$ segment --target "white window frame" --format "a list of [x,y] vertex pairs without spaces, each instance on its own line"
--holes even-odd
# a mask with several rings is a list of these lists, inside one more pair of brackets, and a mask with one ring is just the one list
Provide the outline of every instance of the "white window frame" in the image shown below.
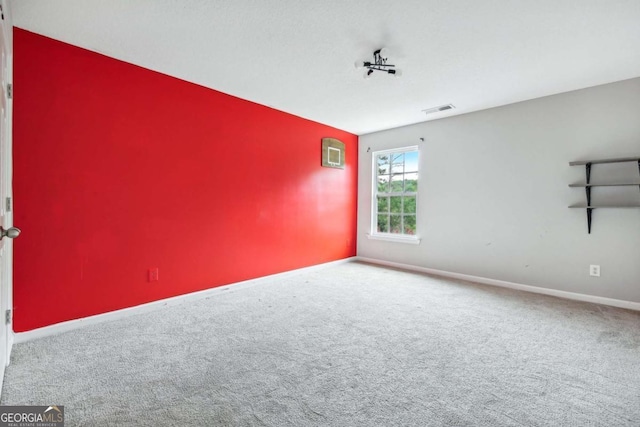
[[[419,244],[421,240],[418,234],[417,222],[418,214],[418,208],[417,204],[418,196],[418,191],[415,193],[416,201],[416,235],[411,235],[392,233],[383,233],[377,231],[378,204],[378,173],[377,158],[381,155],[396,153],[418,152],[418,160],[420,157],[420,148],[416,145],[372,152],[372,161],[371,198],[371,221],[370,234],[366,235],[370,239],[404,243],[415,244]],[[418,167],[418,183],[420,180],[420,167]],[[396,195],[404,195],[408,193],[403,192]],[[418,190],[421,187],[418,184]],[[396,193],[388,193],[392,195]]]

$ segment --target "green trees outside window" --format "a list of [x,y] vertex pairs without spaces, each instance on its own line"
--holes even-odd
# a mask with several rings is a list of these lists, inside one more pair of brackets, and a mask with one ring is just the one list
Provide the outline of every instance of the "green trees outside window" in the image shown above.
[[418,184],[418,150],[413,148],[394,152],[374,153],[375,159],[375,188],[374,207],[377,233],[386,233],[404,235],[416,235],[416,217],[417,213],[416,204]]

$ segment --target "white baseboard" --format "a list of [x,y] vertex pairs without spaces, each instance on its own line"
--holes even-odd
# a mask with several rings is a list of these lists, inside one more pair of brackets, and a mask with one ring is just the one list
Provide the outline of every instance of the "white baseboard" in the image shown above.
[[276,278],[282,278],[353,261],[361,261],[374,264],[435,275],[489,285],[558,297],[568,299],[606,305],[633,310],[640,311],[640,303],[538,287],[482,277],[463,274],[364,257],[358,256],[289,271],[200,291],[135,306],[106,313],[68,321],[24,332],[12,333],[9,339],[13,345],[66,332],[90,325],[121,319],[134,315],[157,310],[166,307],[180,304],[191,301],[204,299],[224,291],[235,291],[254,286]]
[[605,305],[633,310],[640,311],[640,303],[590,295],[570,292],[533,286],[493,279],[451,272],[405,264],[357,256],[354,260],[385,266],[435,275],[489,285],[518,290],[534,293],[548,295],[568,299]]
[[356,256],[344,259],[316,265],[253,279],[173,297],[101,314],[63,322],[48,326],[23,332],[13,333],[13,343],[17,344],[74,330],[82,327],[125,318],[130,316],[153,311],[166,307],[180,304],[191,301],[204,299],[224,291],[235,291],[257,285],[278,278],[282,278],[329,267],[335,265],[352,261]]

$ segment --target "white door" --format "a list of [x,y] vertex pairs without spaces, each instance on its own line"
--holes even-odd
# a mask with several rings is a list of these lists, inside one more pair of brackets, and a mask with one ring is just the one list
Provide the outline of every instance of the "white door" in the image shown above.
[[[9,84],[12,78],[11,57],[12,48],[11,43],[11,28],[6,7],[6,3],[2,0],[0,12],[0,73],[1,77],[0,98],[0,224],[5,230],[11,228],[13,219],[12,208],[7,202],[12,199],[11,180],[12,173],[11,122],[12,105],[9,90]],[[4,375],[4,370],[9,361],[9,357],[12,340],[10,317],[10,311],[12,307],[12,239],[5,237],[0,240],[0,386]]]

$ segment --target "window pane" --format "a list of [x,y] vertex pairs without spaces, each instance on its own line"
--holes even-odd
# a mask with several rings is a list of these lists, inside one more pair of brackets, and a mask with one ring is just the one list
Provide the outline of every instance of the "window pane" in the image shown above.
[[375,223],[372,227],[378,230],[372,232],[406,235],[416,235],[417,201],[419,161],[419,155],[418,150],[404,151],[400,148],[397,152],[375,153],[374,174],[374,207]]
[[378,205],[378,209],[377,211],[381,213],[388,213],[389,211],[389,197],[378,197],[377,199]]
[[404,234],[413,235],[417,234],[416,233],[416,217],[413,215],[406,215],[408,216],[404,216]]
[[384,174],[389,174],[390,166],[390,159],[388,155],[377,156],[377,164],[378,170],[377,172],[379,175]]
[[377,231],[380,232],[388,232],[389,228],[388,222],[389,216],[387,215],[378,215],[377,218]]
[[379,166],[391,163],[390,162],[390,156],[388,155],[379,155],[378,154],[377,159],[378,166]]
[[416,212],[416,197],[404,197],[403,206],[403,213],[407,214],[407,213],[411,214],[415,214]]
[[408,173],[404,174],[404,180],[405,182],[404,187],[404,191],[407,192],[417,192],[418,177],[418,173],[413,172],[415,173]]
[[404,173],[404,164],[402,163],[398,163],[400,164],[393,164],[391,170],[392,173],[395,174],[400,174]]
[[391,215],[390,218],[390,232],[398,234],[402,233],[401,223],[402,217],[399,215]]
[[388,164],[384,164],[386,165],[378,165],[378,169],[377,174],[380,175],[388,175],[390,171],[390,165]]
[[393,192],[402,192],[403,190],[403,181],[404,175],[402,174],[395,174],[397,175],[392,175],[391,180],[391,187],[390,191]]
[[404,153],[393,153],[391,156],[393,165],[394,164],[403,164],[404,162]]
[[402,199],[401,195],[396,197],[390,197],[390,212],[398,214],[402,213]]
[[379,175],[377,179],[377,191],[380,193],[385,193],[389,192],[389,182],[390,176],[388,175]]
[[413,152],[409,152],[405,153],[405,172],[417,172],[418,170],[418,152],[416,151],[411,151]]

